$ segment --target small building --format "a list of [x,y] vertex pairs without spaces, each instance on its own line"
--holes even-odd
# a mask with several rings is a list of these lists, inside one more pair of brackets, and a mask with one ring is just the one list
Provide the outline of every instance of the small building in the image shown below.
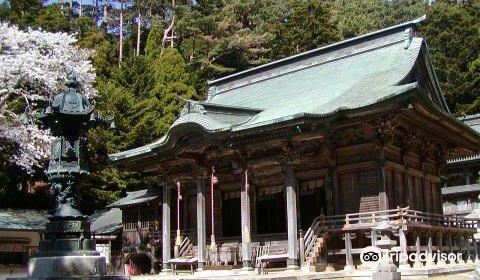
[[91,231],[94,235],[94,238],[96,242],[96,249],[100,254],[106,258],[107,270],[109,275],[117,275],[125,273],[124,272],[122,250],[122,231],[123,227],[122,222],[122,211],[117,208],[110,208],[112,209],[100,210],[95,211],[89,218]]
[[161,252],[160,248],[161,242],[160,210],[161,204],[161,189],[152,188],[150,189],[142,190],[131,192],[127,192],[127,196],[107,206],[107,208],[121,210],[122,233],[121,238],[121,242],[125,274],[129,275],[144,274],[159,270],[158,264],[161,263]]
[[442,262],[420,261],[420,251],[464,252],[464,261],[471,263],[477,256],[472,236],[476,231],[476,220],[460,217],[443,217],[441,190],[442,168],[446,162],[473,155],[480,149],[480,134],[451,116],[438,83],[425,40],[417,34],[417,26],[422,20],[416,20],[306,52],[209,82],[208,98],[204,101],[188,101],[178,118],[163,137],[151,144],[110,155],[111,161],[123,168],[157,175],[162,191],[161,199],[154,203],[146,219],[142,211],[132,208],[128,214],[124,211],[124,224],[131,220],[132,236],[139,237],[142,229],[151,227],[163,233],[155,242],[161,250],[162,269],[169,270],[173,258],[188,257],[204,269],[243,267],[246,271],[258,266],[263,260],[280,259],[290,267],[311,270],[337,269],[350,271],[361,268],[360,255],[362,248],[381,242],[402,255],[416,254],[416,262],[403,258],[395,263],[403,272],[411,268],[436,265],[442,267]]
[[[480,201],[479,197],[480,193],[480,186],[479,182],[480,178],[480,154],[476,154],[466,157],[462,157],[448,162],[445,171],[445,180],[442,187],[443,209],[445,215],[467,215],[476,209],[480,209]],[[458,118],[475,131],[480,132],[480,114],[477,114]]]
[[30,256],[37,252],[39,244],[49,216],[48,212],[43,210],[21,209],[0,209],[0,278],[8,276],[25,276],[27,272],[27,266]]

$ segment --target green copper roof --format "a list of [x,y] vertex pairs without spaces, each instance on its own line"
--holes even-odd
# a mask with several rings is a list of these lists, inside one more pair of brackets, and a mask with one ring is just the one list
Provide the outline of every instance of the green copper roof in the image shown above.
[[[425,53],[425,41],[414,33],[417,20],[337,43],[232,75],[211,82],[207,101],[187,104],[181,115],[163,138],[155,142],[139,148],[110,155],[113,161],[150,153],[153,149],[171,147],[175,145],[177,139],[188,130],[197,129],[203,134],[213,134],[221,132],[237,132],[269,126],[304,117],[323,118],[345,110],[358,109],[404,94],[418,86],[417,81],[411,77],[420,56]],[[448,112],[442,96],[436,107]]]
[[395,44],[374,50],[346,56],[346,57],[302,69],[276,77],[254,82],[247,85],[222,92],[214,96],[210,101],[219,104],[261,108],[264,110],[253,117],[247,122],[232,127],[233,130],[240,130],[293,118],[306,114],[322,116],[328,115],[341,110],[357,108],[372,104],[389,97],[403,92],[411,85],[398,85],[412,68],[421,46],[422,38],[414,38],[409,48],[405,50],[403,40]]
[[122,210],[118,208],[112,208],[110,209],[98,210],[93,213],[89,218],[91,231],[97,235],[105,235],[114,234],[121,230],[123,226],[122,221]]
[[119,208],[148,203],[157,199],[160,199],[161,195],[161,189],[155,188],[149,188],[151,189],[138,190],[140,191],[127,192],[127,196],[109,205],[107,205],[107,208],[114,208],[118,207]]

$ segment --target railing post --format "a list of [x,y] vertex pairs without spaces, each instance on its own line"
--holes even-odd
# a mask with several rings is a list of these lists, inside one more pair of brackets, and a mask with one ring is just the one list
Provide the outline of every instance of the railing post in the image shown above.
[[376,246],[377,236],[376,230],[372,229],[371,232],[371,246]]
[[415,244],[416,250],[416,256],[415,261],[413,267],[415,268],[419,268],[423,267],[423,265],[421,261],[420,262],[421,240],[420,234],[417,230],[416,232],[416,240]]
[[[449,250],[450,254],[453,254],[454,253],[453,244],[453,239],[452,232],[449,232],[448,235],[449,246]],[[454,264],[454,262],[450,260],[449,259],[449,264]]]
[[[346,264],[344,268],[345,271],[352,271],[354,268],[353,263],[352,252],[352,248],[350,232],[346,231],[345,234],[344,238],[345,240],[345,245],[346,255],[345,253],[346,260]],[[348,215],[347,217],[347,222],[348,220]]]
[[[441,252],[439,253],[443,253],[443,232],[441,231],[439,231],[437,236],[437,240],[438,250]],[[446,263],[442,258],[438,258],[437,266],[442,266],[446,265]]]
[[326,226],[325,217],[322,213],[320,216],[321,224],[322,229],[325,229]]
[[402,223],[399,229],[399,233],[400,253],[399,268],[404,269],[409,269],[410,267],[409,263],[408,262],[408,252],[407,241],[406,237],[405,230]]
[[475,261],[474,261],[477,265],[480,262],[478,252],[478,247],[477,238],[476,240],[475,235],[472,235],[472,239],[474,247],[475,259]]
[[[471,250],[469,236],[471,235],[467,234],[466,239],[467,247],[466,245],[467,249],[467,264],[473,264],[473,262],[471,256]],[[472,238],[473,240],[473,235]]]
[[305,264],[305,256],[306,258],[305,251],[305,246],[303,232],[300,228],[299,235],[299,242],[300,266],[302,266],[302,268]]
[[432,266],[434,265],[432,245],[432,232],[430,231],[428,231],[427,255],[426,266]]

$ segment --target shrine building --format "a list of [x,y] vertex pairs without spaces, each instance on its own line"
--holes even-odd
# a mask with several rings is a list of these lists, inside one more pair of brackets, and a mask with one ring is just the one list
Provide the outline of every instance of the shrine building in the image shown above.
[[[422,19],[395,26],[302,53],[209,82],[208,98],[203,101],[188,101],[177,119],[163,137],[148,145],[110,155],[111,161],[122,169],[157,175],[161,187],[160,204],[124,212],[124,218],[138,227],[147,227],[142,236],[130,237],[136,240],[147,238],[149,256],[168,270],[178,258],[191,259],[199,268],[208,269],[216,266],[253,268],[270,261],[283,260],[290,269],[300,267],[308,271],[339,270],[352,270],[361,268],[359,255],[362,248],[389,240],[389,249],[404,254],[423,251],[464,252],[462,262],[470,263],[477,260],[476,220],[453,215],[443,216],[441,190],[442,169],[447,161],[472,155],[480,149],[480,134],[452,116],[442,94],[425,40],[416,30]],[[413,263],[403,260],[395,263],[400,269],[443,264],[430,259]]]

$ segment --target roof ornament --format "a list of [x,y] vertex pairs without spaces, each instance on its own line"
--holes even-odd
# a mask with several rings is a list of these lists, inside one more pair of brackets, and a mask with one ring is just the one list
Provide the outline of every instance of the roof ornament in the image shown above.
[[180,113],[180,116],[183,116],[190,113],[195,113],[206,114],[207,112],[203,106],[199,104],[199,102],[198,101],[188,100],[181,97],[177,97],[186,102]]
[[404,38],[404,49],[408,49],[413,38],[414,32],[413,34],[413,30],[410,26],[409,28],[405,29]]
[[217,92],[217,87],[215,86],[210,86],[208,90],[207,101],[211,101],[216,94]]

